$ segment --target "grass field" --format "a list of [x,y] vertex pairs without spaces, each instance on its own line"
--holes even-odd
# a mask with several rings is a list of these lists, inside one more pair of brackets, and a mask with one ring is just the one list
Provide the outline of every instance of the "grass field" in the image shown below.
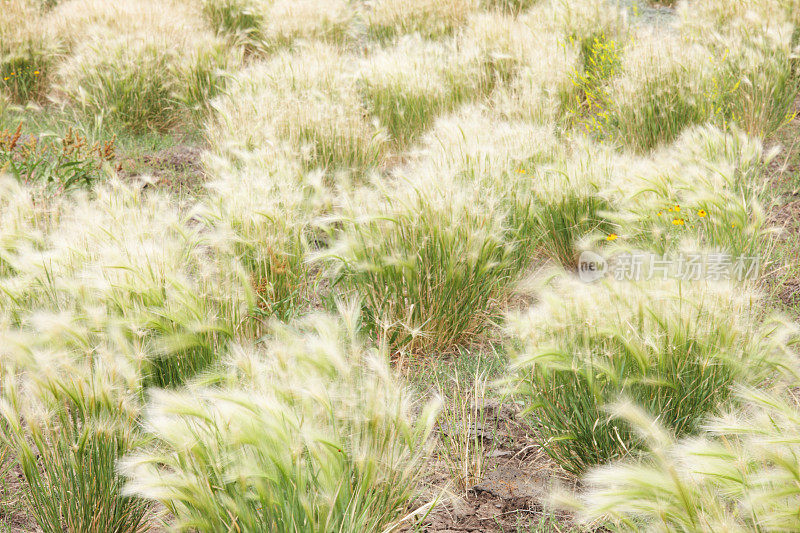
[[784,0],[0,0],[0,532],[389,532],[800,531],[800,360],[800,1]]

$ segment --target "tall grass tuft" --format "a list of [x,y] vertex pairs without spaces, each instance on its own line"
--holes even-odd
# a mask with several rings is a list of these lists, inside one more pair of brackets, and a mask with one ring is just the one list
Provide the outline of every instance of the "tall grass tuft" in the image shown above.
[[551,123],[561,119],[559,110],[563,102],[569,99],[572,89],[572,74],[577,68],[580,50],[575,41],[570,41],[562,29],[555,24],[553,15],[548,4],[537,4],[526,14],[518,18],[493,14],[472,18],[466,39],[475,41],[488,55],[501,58],[511,66],[509,78],[495,88],[491,96],[493,107],[503,116],[513,120],[524,119],[539,123]]
[[262,28],[266,11],[264,4],[255,0],[202,0],[202,11],[205,18],[216,33],[232,40],[238,45],[253,49],[258,49],[263,41]]
[[3,3],[3,14],[0,21],[0,92],[17,104],[24,104],[30,101],[43,102],[48,88],[48,83],[52,76],[50,71],[56,61],[59,47],[47,33],[41,30],[42,23],[41,14],[36,3],[30,0],[9,0]]
[[539,0],[482,0],[482,5],[484,8],[497,10],[514,15],[519,15],[539,2]]
[[362,174],[381,165],[385,156],[385,135],[368,118],[356,86],[355,75],[349,68],[341,68],[342,61],[347,61],[334,46],[316,43],[293,52],[283,51],[268,62],[255,65],[244,71],[233,81],[227,94],[215,103],[216,113],[207,130],[214,153],[236,160],[238,152],[261,153],[266,165],[283,160],[293,162],[305,171],[318,169],[336,172]]
[[18,185],[4,184],[0,213],[0,358],[3,380],[0,411],[9,430],[2,437],[23,473],[22,493],[32,516],[44,531],[147,531],[151,524],[145,517],[149,506],[140,499],[124,495],[115,462],[146,439],[139,430],[141,406],[146,387],[175,387],[212,365],[252,307],[251,287],[227,241],[178,212],[169,196],[147,193],[112,180],[92,193],[40,203]]
[[378,0],[367,8],[364,17],[366,21],[369,35],[377,39],[386,40],[407,34],[418,33],[424,38],[435,38],[451,34],[466,21],[469,14],[478,8],[478,0]]
[[564,146],[559,140],[552,125],[537,125],[521,120],[505,120],[491,110],[475,105],[466,105],[456,112],[439,118],[430,131],[422,137],[418,150],[409,159],[402,175],[421,190],[434,189],[440,194],[447,195],[443,190],[457,191],[461,194],[471,196],[472,210],[482,210],[499,225],[504,238],[510,246],[515,271],[522,272],[529,268],[538,255],[546,235],[540,220],[543,186],[549,167],[559,167],[566,157]]
[[606,188],[619,168],[616,159],[611,151],[585,140],[580,140],[572,145],[572,154],[564,160],[552,165],[545,166],[532,173],[530,189],[534,203],[529,207],[533,215],[531,222],[538,232],[538,245],[547,257],[570,269],[575,268],[585,242],[598,234],[604,235],[611,233],[612,225],[608,218],[608,213],[613,207],[613,196],[606,194]]
[[336,243],[324,254],[334,265],[336,282],[341,289],[357,294],[363,300],[364,318],[372,333],[396,351],[437,354],[474,341],[490,326],[492,318],[498,316],[499,304],[508,294],[516,272],[512,244],[505,239],[501,217],[493,218],[496,214],[474,206],[469,195],[447,188],[438,191],[421,189],[408,185],[404,193],[384,195],[383,201],[372,199],[372,207],[366,210],[354,210],[342,223],[344,227]]
[[796,378],[789,383],[774,390],[742,388],[736,392],[741,408],[710,420],[699,437],[677,441],[649,415],[629,404],[621,403],[614,411],[615,416],[623,418],[641,434],[647,443],[648,453],[637,461],[625,461],[595,469],[586,475],[586,490],[575,500],[582,520],[596,524],[601,523],[620,531],[663,530],[699,531],[748,530],[789,531],[800,527],[796,510],[800,496],[795,482],[799,469],[797,444],[799,415],[795,390]]
[[511,387],[536,420],[543,449],[565,469],[578,475],[588,468],[615,460],[642,448],[644,444],[628,424],[607,416],[607,406],[624,394],[677,435],[698,433],[704,418],[715,413],[729,398],[736,385],[759,384],[781,361],[779,342],[772,337],[773,326],[762,324],[757,296],[740,286],[726,283],[692,284],[676,280],[644,282],[605,282],[589,285],[563,278],[541,295],[541,303],[511,322],[519,345],[513,357]]
[[[22,327],[38,312],[56,312],[69,309],[81,313],[100,305],[112,319],[127,325],[127,337],[142,348],[145,360],[140,369],[144,382],[159,386],[176,386],[213,362],[217,352],[235,333],[238,326],[248,312],[252,296],[244,273],[224,240],[188,221],[163,194],[141,195],[137,190],[111,181],[108,186],[95,189],[95,198],[77,198],[57,204],[58,214],[9,213],[20,229],[33,225],[33,231],[15,231],[13,225],[5,236],[9,243],[3,247],[2,263],[11,276],[3,280],[2,303],[12,326]],[[14,203],[12,207],[27,208],[33,205]],[[28,221],[40,217],[39,228]],[[48,228],[53,217],[58,222]]]
[[603,113],[607,113],[604,130],[625,145],[639,151],[647,151],[663,143],[671,142],[687,127],[703,123],[709,119],[712,98],[701,96],[713,88],[711,71],[713,54],[701,44],[693,43],[673,34],[663,36],[640,30],[634,37],[633,44],[627,48],[621,60],[620,73],[611,82],[608,92],[609,105]]
[[207,185],[211,194],[197,209],[198,214],[211,231],[220,233],[248,275],[255,299],[252,310],[253,318],[266,319],[275,317],[285,320],[306,308],[311,298],[316,278],[307,261],[307,254],[315,235],[314,220],[326,210],[327,195],[309,184],[297,183],[285,180],[286,173],[269,170],[260,165],[257,156],[246,157],[243,153],[240,167],[223,158],[207,157],[205,168],[214,179]]
[[54,32],[64,44],[68,55],[58,68],[55,82],[59,96],[83,110],[86,114],[135,133],[162,132],[191,122],[195,117],[195,112],[204,109],[223,84],[221,72],[231,59],[218,42],[185,7],[172,2],[147,2],[91,3],[88,7],[76,2],[64,2],[46,16],[54,22]]
[[360,82],[361,91],[370,111],[386,129],[392,139],[402,146],[414,141],[423,132],[430,127],[440,113],[452,110],[460,104],[477,98],[491,89],[493,82],[491,66],[478,48],[458,48],[453,40],[442,43],[425,41],[417,36],[405,37],[394,47],[376,52],[367,59]]
[[366,346],[358,335],[358,316],[349,310],[340,319],[316,315],[295,327],[278,326],[264,350],[236,349],[224,374],[212,386],[197,386],[183,392],[155,393],[144,425],[156,440],[151,450],[130,456],[121,467],[130,480],[126,491],[163,503],[176,519],[176,530],[225,531],[383,531],[399,523],[411,513],[435,411],[428,406],[416,417],[413,396],[398,383],[388,366],[386,353]]
[[20,467],[24,481],[20,494],[30,515],[44,532],[81,531],[96,533],[111,531],[134,533],[148,531],[146,502],[122,494],[123,482],[116,470],[116,460],[141,440],[136,421],[139,410],[140,383],[137,369],[140,362],[138,351],[104,316],[105,310],[99,306],[83,317],[69,312],[36,314],[24,330],[7,330],[4,323],[0,334],[3,377],[0,410],[4,425],[3,442],[10,450],[13,463]]
[[202,0],[203,15],[217,33],[228,38],[234,45],[243,47],[247,52],[265,54],[290,45],[299,39],[324,41],[334,44],[343,44],[351,38],[357,10],[346,0]]
[[647,151],[676,139],[685,128],[711,121],[723,129],[735,124],[752,135],[765,137],[771,135],[790,120],[799,85],[791,41],[791,27],[777,27],[763,33],[719,32],[714,28],[706,27],[701,30],[690,26],[682,32],[665,35],[639,31],[621,59],[620,75],[611,82],[603,109],[605,132],[629,147],[639,151]]
[[686,130],[676,142],[654,154],[653,158],[631,163],[636,172],[611,184],[614,196],[620,198],[619,214],[612,216],[626,245],[640,246],[662,255],[674,253],[688,241],[697,242],[702,246],[738,257],[743,256],[765,258],[770,239],[761,202],[764,196],[764,177],[767,166],[776,152],[765,152],[762,142],[734,128],[727,132],[713,126],[698,126]]

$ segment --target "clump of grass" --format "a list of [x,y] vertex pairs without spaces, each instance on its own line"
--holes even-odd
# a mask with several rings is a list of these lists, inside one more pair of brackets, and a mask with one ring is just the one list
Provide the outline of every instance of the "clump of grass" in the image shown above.
[[68,56],[57,70],[55,83],[62,98],[80,108],[85,114],[137,134],[151,132],[163,133],[191,122],[220,88],[223,78],[220,73],[229,59],[218,41],[193,17],[181,6],[149,1],[93,4],[88,8],[69,2],[60,5],[47,16],[55,20],[53,31],[63,42]]
[[355,31],[354,26],[358,23],[357,16],[357,11],[348,0],[279,0],[274,3],[269,15],[270,24],[267,29],[271,40],[278,45],[289,45],[300,39],[309,40],[318,40],[337,45],[346,45],[351,39]]
[[290,45],[299,39],[320,40],[335,44],[343,44],[350,38],[356,10],[345,0],[320,1],[316,0],[203,0],[203,14],[217,33],[226,37],[236,45],[244,47],[249,53],[265,53]]
[[674,253],[688,240],[707,248],[724,252],[733,256],[762,257],[769,242],[769,232],[761,205],[764,188],[763,174],[774,153],[765,153],[761,141],[735,130],[727,133],[713,126],[690,128],[672,145],[650,159],[638,164],[637,179],[624,179],[614,183],[615,195],[621,199],[619,213],[612,218],[619,226],[619,232],[627,244],[644,247],[662,255]]
[[130,480],[126,491],[164,504],[176,518],[175,528],[182,530],[296,531],[303,528],[318,531],[384,531],[410,517],[428,446],[434,410],[428,407],[415,417],[415,403],[409,391],[398,384],[387,364],[387,353],[366,346],[358,335],[358,317],[350,310],[339,319],[320,316],[309,318],[295,328],[278,326],[264,350],[237,350],[215,387],[194,387],[184,392],[155,393],[144,425],[156,440],[152,449],[127,458],[122,468]]
[[361,91],[370,111],[375,115],[394,141],[402,146],[413,141],[430,126],[439,114],[453,109],[460,104],[487,93],[492,87],[492,78],[489,66],[478,49],[468,50],[459,50],[451,43],[441,43],[427,42],[417,37],[407,37],[392,48],[374,53],[368,59],[361,77]]
[[255,0],[203,0],[202,5],[203,15],[217,34],[224,36],[232,40],[237,44],[249,48],[257,49],[263,41],[262,28],[266,11],[264,4]]
[[434,38],[451,34],[465,22],[470,13],[478,8],[478,0],[378,0],[369,7],[364,16],[368,27],[368,33],[375,38],[384,40],[407,34],[418,33],[424,38]]
[[221,79],[217,73],[220,66],[215,60],[222,57],[209,51],[195,53],[194,58],[179,58],[168,51],[161,43],[122,38],[111,42],[104,40],[85,47],[62,66],[59,75],[59,86],[66,96],[89,116],[99,116],[112,124],[135,133],[154,132],[166,132],[192,119],[191,112],[203,107],[218,90]]
[[[49,226],[48,211],[35,201],[33,195],[16,180],[4,174],[0,180],[0,238],[0,274],[4,280],[11,280],[19,272],[19,268],[15,267],[16,257],[24,254],[26,250],[35,249],[42,244],[43,237],[43,226]],[[0,302],[5,310],[11,314],[13,299],[7,299],[7,295],[14,292],[7,291]],[[25,305],[24,299],[16,303],[21,306]]]
[[682,28],[702,38],[710,37],[723,39],[733,34],[769,36],[778,28],[787,24],[797,24],[800,20],[797,0],[763,0],[722,2],[717,0],[700,0],[695,2],[679,3],[677,11]]
[[506,16],[491,15],[472,18],[468,38],[487,51],[488,55],[503,58],[510,64],[508,79],[498,85],[491,96],[494,107],[504,116],[513,120],[523,119],[546,124],[561,119],[558,112],[561,102],[568,100],[572,87],[571,79],[579,59],[579,49],[575,42],[571,42],[560,29],[555,28],[551,20],[552,14],[547,11],[547,5],[537,4],[528,15],[516,19]]
[[721,52],[724,59],[718,69],[719,73],[714,79],[715,88],[719,85],[730,87],[724,91],[714,113],[723,127],[732,122],[753,136],[768,138],[794,118],[794,103],[800,88],[800,77],[798,73],[789,31],[785,29],[782,33],[782,38],[772,42],[755,38],[747,38],[736,44],[727,39],[725,50]]
[[0,411],[4,422],[3,443],[10,449],[12,459],[21,469],[24,482],[21,487],[22,497],[30,514],[42,531],[52,533],[68,530],[93,532],[116,531],[134,533],[150,530],[146,518],[148,507],[145,501],[122,495],[123,482],[116,469],[116,460],[140,441],[136,421],[139,408],[136,348],[107,322],[100,308],[95,316],[82,316],[66,312],[56,314],[42,313],[35,316],[25,332],[2,328],[3,390]]
[[508,182],[550,163],[564,158],[562,146],[551,124],[533,124],[520,120],[504,120],[492,112],[489,108],[470,103],[452,113],[438,118],[434,125],[421,139],[418,150],[408,158],[407,166],[413,169],[412,175],[424,181],[432,174],[438,175],[440,181],[453,181],[463,187],[472,185],[481,189],[479,195],[484,195],[487,190],[511,192],[520,185]]
[[147,531],[151,524],[144,518],[149,506],[141,500],[123,494],[116,460],[143,441],[138,421],[145,387],[175,387],[212,364],[249,309],[247,281],[234,257],[208,231],[187,222],[167,196],[151,195],[111,182],[95,189],[92,196],[37,203],[27,189],[4,183],[0,214],[3,223],[0,235],[0,357],[3,379],[0,413],[8,428],[2,437],[25,476],[22,491],[30,513],[44,531]]
[[127,335],[139,342],[145,359],[140,368],[145,384],[165,387],[176,386],[215,361],[217,352],[232,336],[249,309],[252,299],[248,282],[235,258],[214,235],[187,221],[166,195],[140,195],[136,190],[112,181],[105,186],[95,188],[92,199],[77,197],[55,204],[56,215],[40,216],[42,225],[53,219],[58,222],[45,230],[39,228],[39,239],[30,242],[11,229],[3,259],[14,276],[7,280],[2,296],[11,323],[21,328],[37,312],[76,309],[83,313],[97,305],[128,326]]
[[539,250],[544,230],[538,219],[538,194],[542,191],[544,169],[564,160],[565,154],[552,125],[536,125],[520,120],[505,120],[488,109],[475,105],[467,105],[452,114],[441,117],[421,140],[419,149],[409,160],[402,174],[416,187],[455,190],[470,196],[474,209],[481,209],[494,214],[495,220],[501,225],[504,238],[512,247],[513,261],[519,271],[529,268]]
[[699,97],[711,83],[709,57],[711,53],[699,44],[694,44],[673,36],[667,37],[645,34],[636,36],[624,55],[620,74],[611,82],[607,95],[609,102],[605,110],[605,131],[623,144],[638,151],[647,151],[663,143],[671,142],[687,127],[703,123],[709,119],[709,99]]
[[[778,2],[757,0],[753,2],[715,2],[703,1],[679,6],[680,27],[684,34],[710,48],[716,59],[714,73],[714,90],[709,90],[705,96],[712,99],[712,114],[721,124],[732,121],[752,135],[768,137],[792,119],[794,101],[798,93],[798,73],[794,51],[799,41],[796,27],[800,19],[797,13],[797,3],[792,1]],[[713,98],[718,91],[723,98]]]
[[282,180],[283,173],[266,170],[251,158],[237,168],[227,160],[209,157],[206,166],[214,180],[208,185],[211,194],[198,209],[203,220],[215,231],[227,235],[234,253],[249,276],[256,300],[252,313],[257,318],[266,320],[275,317],[285,320],[304,309],[311,298],[316,279],[306,260],[314,235],[314,219],[322,214],[320,205],[324,200],[301,184]]
[[479,339],[498,312],[498,305],[507,295],[516,274],[512,244],[506,241],[498,213],[489,213],[471,203],[471,195],[459,193],[452,189],[437,190],[411,188],[405,193],[387,194],[382,202],[371,199],[373,207],[365,213],[356,212],[342,222],[344,226],[336,244],[324,255],[331,259],[336,268],[335,279],[340,288],[353,292],[362,299],[365,321],[374,335],[388,343],[392,351],[438,354]]
[[95,39],[110,39],[123,36],[137,36],[143,39],[155,40],[164,44],[164,49],[173,48],[189,51],[210,37],[199,10],[180,0],[163,0],[157,2],[153,0],[124,0],[112,3],[101,0],[63,0],[51,10],[46,11],[42,22],[56,41],[62,45],[66,53],[73,53],[86,43],[90,43]]
[[576,268],[583,243],[598,233],[609,233],[612,226],[607,213],[613,208],[612,199],[605,191],[617,167],[615,158],[610,151],[589,142],[578,142],[573,148],[574,154],[557,164],[542,167],[532,174],[530,188],[533,203],[528,207],[532,212],[532,222],[539,235],[537,244],[547,257],[568,268]]
[[798,80],[792,58],[790,34],[786,28],[766,35],[754,34],[726,33],[723,38],[707,29],[706,33],[697,35],[688,30],[681,36],[672,36],[666,39],[650,34],[639,35],[623,57],[620,76],[611,83],[606,93],[607,105],[601,106],[608,133],[618,141],[638,151],[647,151],[677,138],[685,128],[711,121],[724,129],[736,124],[749,133],[764,137],[769,136],[791,119],[794,100],[798,93]]
[[482,0],[482,6],[487,9],[493,9],[514,15],[519,15],[539,2],[539,0]]
[[678,441],[651,415],[627,403],[617,404],[614,415],[625,420],[640,433],[649,451],[638,461],[626,461],[598,468],[586,475],[586,490],[574,502],[584,522],[601,523],[620,531],[638,531],[651,528],[691,531],[732,529],[749,530],[760,529],[789,531],[800,527],[796,511],[799,496],[795,481],[799,467],[797,457],[798,415],[796,394],[792,391],[797,382],[795,377],[787,384],[782,384],[773,391],[742,387],[736,393],[742,407],[708,421],[702,436]]
[[543,11],[550,23],[560,29],[568,39],[579,43],[581,51],[584,52],[590,48],[597,37],[604,35],[610,38],[616,38],[628,31],[625,11],[616,1],[609,2],[605,0],[580,0],[568,1],[559,0],[543,5]]
[[738,284],[692,284],[676,280],[644,282],[603,282],[592,285],[562,279],[541,295],[541,303],[519,318],[511,320],[520,345],[512,361],[513,377],[509,378],[514,391],[536,418],[543,449],[565,469],[578,475],[588,468],[620,458],[644,447],[634,430],[623,422],[609,418],[605,409],[624,394],[678,435],[697,433],[704,419],[729,400],[735,385],[760,383],[780,361],[780,347],[772,337],[772,326],[762,325],[757,297]]
[[54,63],[55,50],[44,41],[31,39],[9,50],[6,45],[0,49],[0,86],[9,96],[12,101],[21,104],[33,101],[42,103],[46,94],[51,69]]
[[215,152],[236,160],[238,152],[261,153],[266,163],[284,159],[294,162],[304,170],[319,169],[334,172],[339,171],[361,174],[381,165],[385,156],[385,135],[368,120],[357,90],[353,73],[340,67],[345,58],[331,45],[314,44],[294,52],[283,52],[267,63],[253,66],[236,78],[227,94],[216,105],[217,111],[207,133]]
[[56,60],[57,47],[50,37],[39,29],[42,27],[41,14],[34,2],[23,0],[9,0],[3,3],[3,15],[0,21],[0,94],[4,94],[15,103],[24,104],[31,101],[42,102],[46,94],[51,69]]

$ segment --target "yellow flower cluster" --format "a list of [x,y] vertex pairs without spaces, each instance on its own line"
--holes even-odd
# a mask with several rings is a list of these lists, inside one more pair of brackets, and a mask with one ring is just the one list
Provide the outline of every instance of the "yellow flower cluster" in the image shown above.
[[[21,72],[16,71],[12,71],[8,76],[3,76],[3,81],[8,81],[15,77],[19,77],[21,76]],[[40,76],[41,72],[38,69],[33,71],[33,76],[36,77]]]

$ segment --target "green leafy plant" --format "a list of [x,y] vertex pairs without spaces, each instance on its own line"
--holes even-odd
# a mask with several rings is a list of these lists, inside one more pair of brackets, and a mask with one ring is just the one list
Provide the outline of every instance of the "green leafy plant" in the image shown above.
[[104,167],[113,165],[115,160],[115,138],[108,141],[90,144],[82,134],[70,128],[64,137],[60,138],[45,137],[41,138],[31,135],[21,135],[21,123],[15,131],[0,130],[0,170],[11,174],[21,182],[42,188],[51,193],[61,193],[78,188],[91,188],[94,182],[103,176]]

